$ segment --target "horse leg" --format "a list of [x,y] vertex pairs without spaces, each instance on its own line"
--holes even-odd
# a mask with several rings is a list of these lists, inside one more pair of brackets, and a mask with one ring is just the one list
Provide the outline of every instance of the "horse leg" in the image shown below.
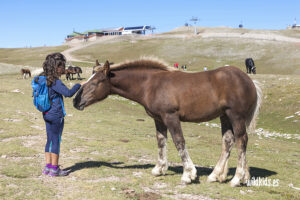
[[181,180],[184,183],[191,183],[191,181],[196,179],[197,175],[197,171],[190,157],[189,156],[188,152],[185,148],[185,139],[184,139],[178,115],[174,114],[167,114],[163,119],[172,136],[172,139],[181,157],[183,165],[184,171]]
[[77,79],[80,80],[80,78],[81,78],[79,73],[76,74],[78,75]]
[[164,175],[168,168],[167,153],[167,143],[166,145],[167,137],[167,128],[162,121],[155,120],[156,131],[156,135],[158,144],[159,151],[157,164],[156,165],[152,170],[152,174],[155,176]]
[[222,151],[219,160],[216,165],[213,171],[208,177],[207,181],[210,182],[214,182],[218,180],[221,182],[224,182],[227,176],[228,170],[228,161],[230,154],[230,152],[233,146],[234,142],[234,137],[231,124],[227,116],[225,115],[224,115],[220,117],[221,121],[222,135]]
[[[246,160],[246,150],[247,146],[248,138],[246,130],[245,120],[238,118],[239,119],[231,120],[232,122],[233,130],[236,143],[236,145],[238,153],[238,162],[235,175],[234,176],[230,183],[231,186],[234,187],[239,186],[241,181],[244,183],[248,180],[250,179],[250,175]],[[233,119],[235,118],[230,118]]]

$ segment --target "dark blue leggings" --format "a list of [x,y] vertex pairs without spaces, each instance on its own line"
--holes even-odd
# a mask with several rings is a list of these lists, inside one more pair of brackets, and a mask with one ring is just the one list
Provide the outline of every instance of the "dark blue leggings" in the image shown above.
[[59,155],[60,151],[60,148],[61,138],[64,126],[64,118],[58,118],[52,117],[47,114],[43,116],[45,117],[44,118],[46,126],[47,138],[47,142],[45,148],[45,152],[47,152],[54,153]]

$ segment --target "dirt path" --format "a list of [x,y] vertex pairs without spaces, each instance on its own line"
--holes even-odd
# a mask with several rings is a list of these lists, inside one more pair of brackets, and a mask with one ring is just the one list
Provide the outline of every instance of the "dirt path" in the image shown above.
[[94,60],[93,62],[89,61],[86,61],[78,59],[73,55],[72,54],[73,52],[87,47],[92,45],[104,42],[105,41],[112,40],[117,36],[108,36],[106,37],[102,37],[96,40],[97,41],[86,42],[82,42],[78,43],[70,44],[71,48],[68,49],[61,52],[66,58],[68,62],[69,61],[81,62],[90,63],[94,63]]
[[253,33],[202,33],[198,35],[200,35],[204,38],[239,38],[257,40],[275,41],[280,42],[285,42],[300,43],[300,39],[297,38],[284,36],[277,34],[267,33],[269,34]]

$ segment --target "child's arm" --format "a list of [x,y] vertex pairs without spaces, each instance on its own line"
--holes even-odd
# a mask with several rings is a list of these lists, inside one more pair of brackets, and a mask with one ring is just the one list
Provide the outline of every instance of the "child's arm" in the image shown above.
[[69,89],[63,84],[61,80],[56,80],[56,82],[57,83],[53,84],[52,89],[58,93],[66,97],[71,97],[80,89],[81,85],[82,84],[76,84],[70,89]]

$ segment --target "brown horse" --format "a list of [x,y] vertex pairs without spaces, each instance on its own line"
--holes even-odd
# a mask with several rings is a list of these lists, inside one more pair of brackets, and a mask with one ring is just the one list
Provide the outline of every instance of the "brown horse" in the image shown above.
[[154,119],[156,128],[156,135],[158,143],[159,153],[157,165],[152,169],[152,174],[157,176],[165,173],[168,168],[166,150],[167,130],[169,130],[175,145],[182,159],[184,170],[181,180],[185,183],[189,183],[197,177],[197,171],[186,149],[180,121],[189,122],[202,122],[211,120],[217,117],[220,117],[222,129],[222,152],[218,162],[212,173],[208,177],[208,182],[218,181],[222,182],[226,180],[228,169],[227,165],[230,152],[235,141],[238,151],[238,162],[236,172],[234,177],[231,181],[231,186],[237,186],[244,182],[250,178],[249,170],[246,161],[246,150],[248,138],[246,128],[255,128],[255,119],[258,113],[261,102],[262,93],[257,82],[253,82],[246,74],[237,68],[232,66],[224,67],[209,71],[196,73],[187,73],[171,69],[165,65],[157,61],[149,60],[144,59],[120,64],[110,68],[108,61],[105,63],[104,67],[90,78],[79,91],[73,101],[74,107],[81,110],[90,105],[104,99],[109,95],[116,94],[139,103],[144,107],[148,115]]
[[[69,66],[65,71],[67,81],[68,79],[70,80],[74,80],[73,77],[74,74],[77,74],[77,79],[81,79],[80,74],[81,72],[82,74],[82,69],[80,67],[76,66]],[[72,79],[71,77],[72,75]]]
[[23,67],[20,71],[23,78],[24,79],[26,79],[27,74],[28,74],[30,78],[31,76],[31,71],[28,69],[24,69]]

